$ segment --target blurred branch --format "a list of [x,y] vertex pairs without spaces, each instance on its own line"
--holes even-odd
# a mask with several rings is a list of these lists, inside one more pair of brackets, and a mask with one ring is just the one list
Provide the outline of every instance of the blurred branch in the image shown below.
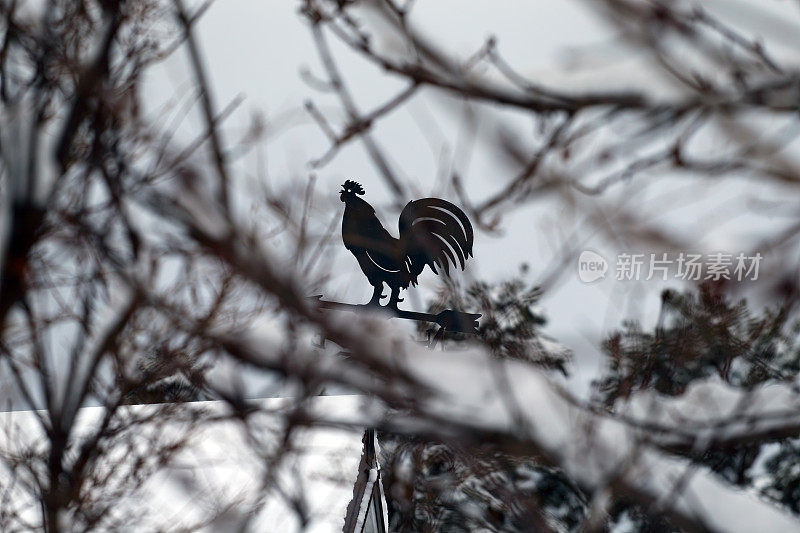
[[[400,100],[393,105],[390,100],[388,109],[382,111],[378,109],[375,117],[366,121],[360,114],[353,98],[346,86],[336,65],[320,25],[320,20],[312,17],[311,22],[312,35],[319,55],[330,80],[331,85],[335,90],[347,114],[351,125],[347,128],[348,132],[353,131],[352,135],[358,133],[362,140],[369,155],[393,193],[399,198],[404,198],[404,189],[379,147],[368,131],[369,126],[374,118],[390,111],[414,92],[415,87],[411,88],[404,97],[401,92]],[[340,144],[340,141],[333,144]]]
[[306,104],[306,107],[321,127],[331,139],[333,143],[326,153],[318,158],[313,160],[311,164],[316,167],[323,166],[329,162],[336,154],[341,147],[355,137],[359,136],[372,127],[373,123],[381,117],[389,113],[397,107],[403,104],[407,100],[417,91],[417,84],[412,84],[396,96],[374,110],[360,118],[357,122],[353,122],[349,124],[341,135],[337,136],[333,134],[326,122],[321,116],[314,106],[310,102]]
[[[198,17],[188,16],[184,8],[182,0],[174,0],[178,19],[183,28],[184,35],[191,59],[191,63],[199,90],[201,106],[206,121],[208,137],[211,144],[213,161],[219,180],[217,195],[226,212],[230,209],[228,188],[230,187],[226,159],[216,117],[215,107],[212,100],[211,89],[206,70],[193,30],[193,26]],[[205,5],[201,10],[205,9]]]

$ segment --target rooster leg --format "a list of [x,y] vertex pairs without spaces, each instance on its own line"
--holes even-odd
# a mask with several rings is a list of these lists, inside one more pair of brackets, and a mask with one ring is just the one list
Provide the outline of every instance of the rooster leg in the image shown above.
[[399,296],[400,287],[391,287],[391,296],[389,301],[386,306],[392,309],[397,309],[397,303],[404,301]]
[[380,306],[380,300],[384,295],[382,294],[383,284],[381,283],[380,285],[374,286],[374,292],[370,301],[365,305],[376,306]]

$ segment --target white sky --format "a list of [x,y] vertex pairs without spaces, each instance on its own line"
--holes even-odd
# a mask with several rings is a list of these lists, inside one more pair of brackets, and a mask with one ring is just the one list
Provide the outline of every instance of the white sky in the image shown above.
[[[384,224],[395,233],[397,213],[389,208],[387,190],[359,141],[347,145],[327,166],[311,170],[306,162],[325,153],[329,142],[303,110],[304,101],[312,99],[339,128],[343,120],[336,97],[316,91],[301,79],[300,70],[306,68],[318,77],[324,77],[305,21],[298,12],[299,3],[282,1],[217,0],[205,15],[199,25],[199,36],[213,82],[214,97],[220,109],[241,95],[245,101],[227,122],[228,139],[234,143],[256,113],[265,115],[272,132],[264,147],[269,182],[275,187],[304,182],[312,171],[318,176],[317,189],[321,199],[316,208],[329,214],[342,209],[336,192],[344,179],[361,181],[367,192],[365,199],[375,205]],[[465,58],[480,48],[489,35],[498,35],[500,52],[520,72],[548,85],[586,88],[589,83],[622,88],[643,84],[671,94],[675,89],[646,68],[644,54],[621,46],[591,6],[592,1],[552,0],[534,2],[498,1],[418,0],[411,21],[454,56]],[[467,193],[477,202],[514,175],[477,144],[467,163],[451,155],[459,146],[459,118],[452,100],[426,89],[412,99],[408,106],[379,121],[373,130],[392,166],[416,196],[441,195],[455,200],[453,193],[434,187],[442,168],[455,169],[465,177]],[[577,352],[576,385],[580,389],[600,367],[599,340],[625,318],[637,317],[647,324],[655,320],[662,283],[628,284],[613,279],[614,252],[627,249],[625,242],[609,243],[589,237],[579,247],[602,250],[613,266],[606,281],[585,285],[572,273],[546,295],[543,305],[550,319],[547,332]],[[509,278],[523,262],[530,264],[532,281],[543,275],[580,220],[548,201],[535,203],[505,218],[501,235],[476,234],[475,259],[468,263],[466,277],[493,280]],[[708,251],[726,250],[734,253],[753,221],[724,225],[707,235],[696,235],[700,223],[720,208],[742,210],[739,184],[722,190],[714,184],[680,180],[642,192],[624,187],[611,192],[621,197],[638,193],[642,208],[672,220]],[[795,41],[799,10],[793,9],[790,2],[759,2],[759,7],[781,12],[781,19],[765,19],[743,1],[716,0],[702,3],[708,9],[718,9],[729,21],[769,36],[773,52],[782,57],[798,57]],[[341,71],[363,112],[382,103],[404,87],[401,81],[388,77],[330,39]],[[146,95],[154,114],[164,111],[159,103],[174,97],[185,98],[192,84],[184,54],[179,53],[154,71]],[[354,268],[355,260],[335,242],[335,266],[346,271],[322,288],[327,296],[355,302],[366,301],[372,289]],[[439,282],[431,273],[424,274],[421,289],[406,290],[406,308],[420,309],[426,291]],[[242,160],[236,168],[248,179],[257,179],[255,157]],[[531,135],[529,118],[504,112],[522,134]],[[199,122],[193,116],[185,121],[183,135],[196,134]],[[491,135],[491,122],[481,126],[481,134]],[[664,209],[680,198],[680,209]],[[585,68],[600,56],[600,67]],[[391,42],[377,41],[378,47],[391,48]]]

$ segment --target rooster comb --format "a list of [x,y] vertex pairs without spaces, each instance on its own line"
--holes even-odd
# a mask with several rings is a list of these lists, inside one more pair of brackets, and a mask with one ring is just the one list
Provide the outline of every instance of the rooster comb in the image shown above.
[[365,192],[361,184],[356,182],[352,180],[346,180],[342,186],[345,189],[360,195],[364,195]]

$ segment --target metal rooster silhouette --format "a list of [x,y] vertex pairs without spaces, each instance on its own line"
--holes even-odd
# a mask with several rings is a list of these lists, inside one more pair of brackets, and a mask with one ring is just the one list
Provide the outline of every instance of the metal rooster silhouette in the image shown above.
[[472,256],[473,238],[473,227],[464,212],[452,203],[438,198],[425,198],[409,202],[401,212],[399,220],[399,238],[394,238],[383,226],[375,214],[374,208],[358,196],[364,194],[363,186],[351,180],[346,180],[342,186],[339,197],[345,205],[342,227],[342,237],[346,248],[352,252],[370,283],[374,288],[374,293],[368,305],[378,305],[383,295],[383,283],[387,284],[392,292],[386,307],[396,310],[399,299],[399,291],[417,283],[417,279],[426,265],[438,274],[449,274],[450,266],[459,265],[463,271],[467,259]]

